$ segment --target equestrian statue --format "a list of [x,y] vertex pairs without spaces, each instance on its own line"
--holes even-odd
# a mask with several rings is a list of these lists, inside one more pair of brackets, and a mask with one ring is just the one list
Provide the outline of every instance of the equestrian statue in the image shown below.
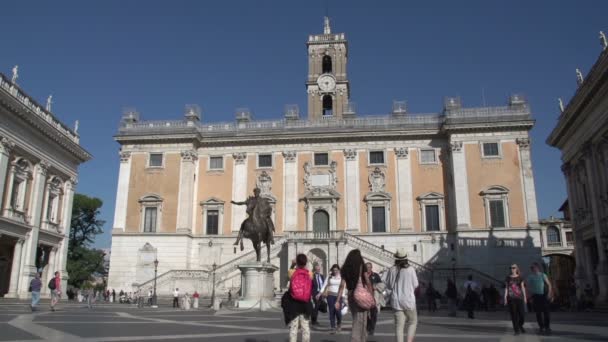
[[267,248],[267,260],[270,264],[270,245],[274,244],[273,233],[275,229],[271,217],[272,211],[272,207],[268,199],[260,196],[260,189],[256,187],[253,191],[254,196],[249,196],[246,200],[241,202],[231,201],[233,205],[246,205],[246,211],[248,216],[242,223],[236,241],[233,245],[240,245],[240,249],[244,250],[243,242],[243,238],[248,238],[251,240],[256,253],[257,261],[261,262],[261,243],[264,242]]

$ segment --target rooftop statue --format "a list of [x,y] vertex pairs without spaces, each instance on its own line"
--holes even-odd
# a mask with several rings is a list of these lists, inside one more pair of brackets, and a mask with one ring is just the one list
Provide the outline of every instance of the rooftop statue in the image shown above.
[[18,65],[15,65],[12,70],[12,75],[11,82],[15,84],[18,78]]

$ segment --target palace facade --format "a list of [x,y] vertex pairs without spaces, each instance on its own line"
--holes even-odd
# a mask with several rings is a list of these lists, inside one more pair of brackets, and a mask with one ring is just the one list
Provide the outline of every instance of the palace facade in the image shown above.
[[585,78],[577,68],[577,79],[578,87],[575,94],[561,113],[557,124],[547,139],[548,144],[561,150],[563,163],[562,167],[566,180],[568,192],[568,203],[572,218],[575,245],[576,261],[575,277],[580,291],[588,284],[592,287],[599,303],[606,306],[608,299],[608,123],[608,45],[605,35],[600,32],[600,39],[603,51]]
[[0,296],[26,298],[30,295],[28,291],[30,281],[38,271],[42,274],[42,297],[51,295],[46,285],[56,270],[61,273],[63,292],[67,289],[68,274],[66,267],[73,196],[78,174],[78,166],[92,157],[80,146],[78,134],[57,119],[51,112],[50,97],[44,108],[17,85],[17,66],[11,79],[0,74]]
[[463,107],[459,98],[447,98],[440,113],[410,114],[404,102],[395,102],[391,114],[369,116],[357,114],[350,100],[350,85],[347,71],[348,44],[344,33],[333,33],[326,18],[323,33],[309,36],[307,43],[309,70],[307,80],[308,116],[301,119],[297,106],[286,106],[285,117],[267,121],[255,121],[248,109],[237,109],[234,122],[205,123],[197,106],[187,106],[183,120],[143,121],[135,111],[126,112],[115,140],[121,145],[119,174],[108,286],[117,290],[148,289],[154,285],[156,259],[158,263],[157,292],[168,295],[173,287],[209,295],[214,284],[221,292],[240,288],[239,263],[256,260],[249,240],[244,251],[233,245],[242,221],[246,218],[245,207],[231,205],[231,200],[244,201],[256,186],[272,202],[276,236],[271,251],[272,263],[279,267],[276,288],[284,287],[286,270],[297,253],[305,253],[325,270],[335,263],[342,263],[349,250],[357,248],[380,270],[393,263],[392,254],[397,248],[404,247],[423,278],[444,287],[447,276],[460,279],[471,273],[481,282],[500,282],[512,262],[527,264],[541,259],[541,239],[531,158],[529,132],[534,124],[528,104],[522,96],[512,95],[505,106],[476,108]]

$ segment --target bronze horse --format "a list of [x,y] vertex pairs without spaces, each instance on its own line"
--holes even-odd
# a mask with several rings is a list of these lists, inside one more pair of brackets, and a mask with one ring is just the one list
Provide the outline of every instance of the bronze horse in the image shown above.
[[234,204],[247,204],[247,212],[249,215],[242,223],[235,245],[240,244],[241,251],[244,249],[243,242],[243,238],[249,238],[252,242],[256,255],[256,259],[259,263],[261,260],[261,245],[263,241],[266,245],[267,249],[267,262],[270,262],[270,248],[272,237],[267,220],[270,220],[270,215],[272,212],[272,208],[268,200],[262,197],[257,196],[248,199],[246,202],[231,202]]

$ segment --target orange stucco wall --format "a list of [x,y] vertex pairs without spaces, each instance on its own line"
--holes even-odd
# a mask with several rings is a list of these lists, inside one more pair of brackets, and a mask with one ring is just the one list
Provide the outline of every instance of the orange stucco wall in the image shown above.
[[204,234],[203,219],[203,211],[200,203],[212,197],[219,199],[224,201],[223,223],[221,228],[222,234],[230,234],[231,230],[232,206],[230,203],[232,195],[232,176],[234,163],[232,156],[224,155],[224,171],[207,171],[209,157],[205,156],[199,157],[199,179],[197,193],[196,222],[194,231],[198,234]]
[[147,168],[147,153],[133,153],[131,156],[131,171],[129,185],[129,191],[127,209],[126,231],[131,232],[136,232],[140,231],[141,214],[139,200],[142,197],[149,194],[157,194],[163,198],[162,211],[162,221],[157,229],[160,232],[176,232],[177,202],[179,187],[179,178],[181,158],[179,153],[165,153],[164,160],[164,168],[154,169]]
[[523,227],[526,225],[525,220],[520,167],[517,146],[515,142],[501,142],[502,154],[502,158],[482,159],[481,152],[479,144],[465,144],[467,172],[467,177],[469,188],[469,197],[471,216],[471,226],[474,228],[487,228],[485,208],[483,202],[483,198],[480,194],[481,191],[493,185],[499,185],[509,189],[508,198],[509,215],[510,225],[513,227]]
[[[444,179],[444,165],[441,159],[439,158],[440,154],[437,151],[438,164],[434,164],[428,165],[424,164],[420,164],[418,155],[419,151],[415,149],[410,149],[410,158],[412,158],[412,173],[414,217],[414,230],[418,232],[422,231],[420,206],[416,198],[429,192],[436,192],[445,196]],[[447,228],[447,222],[444,222],[444,223]]]

